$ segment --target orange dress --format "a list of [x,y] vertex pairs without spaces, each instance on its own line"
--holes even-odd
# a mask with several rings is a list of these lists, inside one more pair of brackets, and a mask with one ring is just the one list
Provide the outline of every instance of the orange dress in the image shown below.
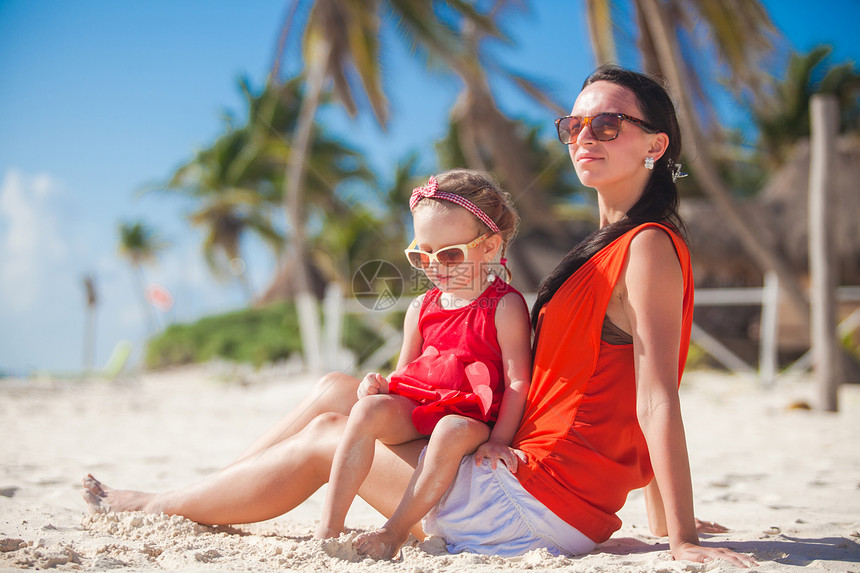
[[629,492],[648,484],[653,477],[648,449],[636,416],[636,387],[632,344],[612,345],[601,341],[602,326],[610,298],[625,262],[631,240],[642,229],[653,227],[664,229],[672,238],[682,271],[684,284],[682,336],[678,360],[680,376],[686,361],[693,313],[693,283],[689,252],[683,240],[670,229],[655,223],[646,223],[628,232],[598,252],[569,278],[540,312],[537,328],[533,374],[525,414],[512,446],[526,453],[527,462],[518,466],[517,477],[524,488],[554,513],[597,543],[605,541],[622,525],[616,513],[623,505]]

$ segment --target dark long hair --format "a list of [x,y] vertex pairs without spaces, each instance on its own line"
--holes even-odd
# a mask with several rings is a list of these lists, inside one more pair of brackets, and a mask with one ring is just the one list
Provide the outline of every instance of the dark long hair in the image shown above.
[[585,80],[582,88],[599,81],[605,81],[627,88],[634,94],[645,121],[667,135],[669,139],[667,150],[655,164],[650,178],[640,198],[627,212],[625,217],[594,232],[573,248],[544,280],[538,288],[537,298],[532,311],[532,323],[536,326],[540,310],[548,302],[567,279],[597,252],[628,231],[643,223],[656,222],[667,224],[683,235],[686,229],[679,212],[679,193],[672,176],[672,168],[679,160],[681,149],[681,136],[674,106],[666,90],[658,81],[644,74],[610,65],[600,67]]

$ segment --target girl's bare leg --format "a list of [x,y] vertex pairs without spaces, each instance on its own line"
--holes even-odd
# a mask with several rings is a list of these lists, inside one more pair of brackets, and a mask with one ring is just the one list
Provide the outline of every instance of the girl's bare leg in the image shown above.
[[342,533],[347,512],[370,470],[374,460],[375,444],[377,440],[387,444],[396,444],[411,441],[421,437],[412,423],[411,415],[415,405],[413,401],[398,395],[379,394],[364,397],[355,405],[349,415],[343,436],[334,456],[327,495],[320,524],[315,533],[315,538],[322,539],[338,536]]
[[443,496],[455,478],[462,457],[474,451],[489,438],[490,430],[486,424],[477,420],[457,415],[449,415],[440,420],[433,432],[424,457],[416,468],[400,503],[389,519],[380,529],[357,536],[354,543],[357,552],[376,559],[393,559],[407,539],[410,531]]
[[[106,506],[113,511],[134,510],[183,516],[200,523],[214,525],[256,522],[276,517],[296,507],[328,480],[335,450],[342,437],[346,419],[344,415],[328,413],[318,416],[300,432],[252,457],[242,459],[196,484],[174,491],[158,494],[112,490],[92,478],[84,478],[83,496],[91,505]],[[390,515],[398,498],[405,491],[424,442],[420,440],[397,446],[378,446],[371,471],[359,493],[366,501],[386,515]],[[415,534],[421,535],[419,527]]]

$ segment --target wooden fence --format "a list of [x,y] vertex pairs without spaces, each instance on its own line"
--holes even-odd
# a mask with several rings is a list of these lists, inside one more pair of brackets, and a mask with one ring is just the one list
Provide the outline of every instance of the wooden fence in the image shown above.
[[[389,319],[390,313],[406,310],[413,299],[404,296],[380,311],[377,299],[370,297],[345,298],[337,285],[329,285],[323,303],[323,327],[317,355],[321,357],[321,366],[326,370],[340,370],[356,374],[377,371],[398,354],[402,341],[401,326],[393,326]],[[750,364],[694,322],[691,335],[692,341],[730,371],[757,374],[763,384],[771,384],[781,375],[801,374],[811,367],[811,351],[807,352],[780,373],[777,359],[779,323],[779,287],[775,274],[770,273],[765,276],[764,286],[759,288],[701,288],[696,290],[695,307],[761,306],[761,312],[758,366]],[[347,314],[357,315],[380,336],[384,342],[359,363],[341,344],[344,320]],[[860,306],[838,325],[839,337],[847,336],[860,327]],[[836,295],[838,301],[860,303],[860,286],[838,287]],[[535,294],[524,295],[530,308],[534,302]]]

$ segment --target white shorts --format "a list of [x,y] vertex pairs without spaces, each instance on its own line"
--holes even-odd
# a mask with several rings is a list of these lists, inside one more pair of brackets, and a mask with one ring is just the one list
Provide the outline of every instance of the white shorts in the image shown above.
[[516,477],[501,462],[494,471],[486,459],[477,467],[471,454],[462,459],[454,482],[439,502],[427,515],[422,522],[425,534],[443,537],[450,552],[469,552],[507,557],[521,555],[533,549],[545,548],[552,554],[580,555],[592,551],[597,544],[553,513],[523,488]]

